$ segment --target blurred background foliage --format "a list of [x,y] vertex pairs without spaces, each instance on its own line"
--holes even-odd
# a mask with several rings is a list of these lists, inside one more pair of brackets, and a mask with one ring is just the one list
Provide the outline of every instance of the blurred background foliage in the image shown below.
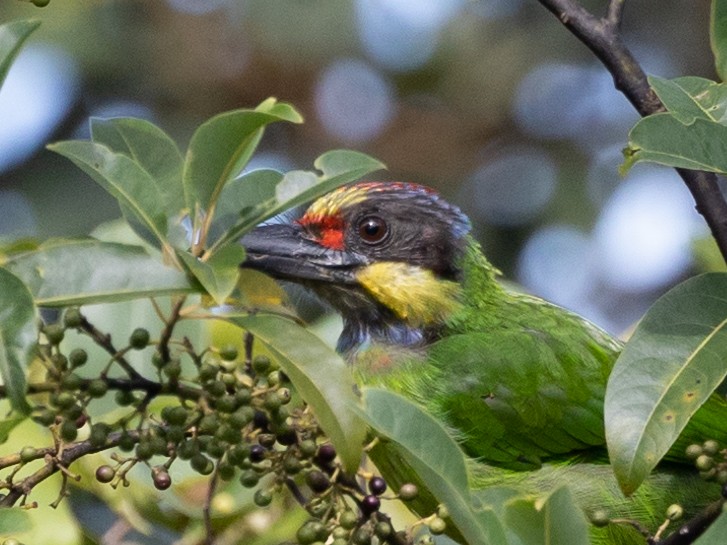
[[[311,168],[313,159],[330,148],[349,147],[371,154],[389,165],[381,178],[413,181],[433,186],[468,213],[489,257],[506,275],[529,290],[575,310],[617,334],[628,328],[659,294],[678,281],[704,268],[705,260],[695,259],[695,242],[708,233],[680,179],[670,169],[639,165],[624,179],[617,172],[628,130],[638,118],[596,59],[535,0],[55,0],[42,10],[25,1],[1,1],[0,21],[37,16],[43,23],[20,55],[0,93],[0,239],[85,235],[101,222],[119,216],[114,201],[69,162],[43,149],[52,140],[88,137],[88,116],[135,116],[150,119],[174,136],[183,148],[196,125],[217,112],[258,104],[270,95],[294,103],[307,119],[303,126],[273,126],[267,132],[254,165],[284,169]],[[624,29],[629,45],[648,72],[666,77],[688,74],[715,78],[708,40],[709,1],[628,1]],[[607,2],[584,2],[596,12]]]

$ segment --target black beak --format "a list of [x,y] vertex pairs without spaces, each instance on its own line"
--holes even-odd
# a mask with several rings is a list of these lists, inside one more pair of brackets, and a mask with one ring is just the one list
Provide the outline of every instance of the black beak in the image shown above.
[[295,224],[271,224],[258,227],[243,237],[240,242],[246,248],[246,259],[240,266],[258,270],[277,278],[296,281],[306,280],[344,284],[355,284],[355,269],[367,263],[364,257],[358,254],[327,248],[308,237],[302,228]]

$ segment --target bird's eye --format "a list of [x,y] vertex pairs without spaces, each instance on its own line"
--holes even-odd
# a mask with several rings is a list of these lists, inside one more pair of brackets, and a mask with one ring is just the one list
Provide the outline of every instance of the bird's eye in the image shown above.
[[365,242],[371,244],[376,244],[382,242],[386,237],[388,233],[388,226],[384,220],[375,216],[367,216],[359,224],[358,231],[360,238]]

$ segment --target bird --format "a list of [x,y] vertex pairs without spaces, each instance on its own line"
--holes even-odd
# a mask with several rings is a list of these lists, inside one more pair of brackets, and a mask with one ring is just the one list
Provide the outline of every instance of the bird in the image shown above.
[[[469,217],[434,190],[416,183],[364,181],[340,187],[314,201],[296,221],[260,225],[240,239],[247,252],[242,265],[309,288],[342,316],[343,326],[336,348],[350,364],[360,384],[383,387],[416,402],[450,431],[470,460],[473,486],[487,502],[487,491],[506,485],[535,496],[568,482],[576,501],[588,514],[605,507],[613,517],[637,520],[652,529],[662,523],[667,507],[677,501],[695,507],[719,496],[719,488],[700,479],[694,467],[682,466],[684,446],[704,436],[691,437],[686,432],[666,461],[629,499],[622,494],[610,468],[605,443],[603,408],[606,383],[623,344],[580,316],[534,296],[507,287],[474,238]],[[591,528],[592,543],[618,545],[644,544],[644,537],[630,525],[609,524],[604,528]],[[727,417],[727,404],[716,396],[694,418],[704,421],[700,429],[726,434],[718,419]],[[373,460],[387,478],[402,480],[391,460]]]

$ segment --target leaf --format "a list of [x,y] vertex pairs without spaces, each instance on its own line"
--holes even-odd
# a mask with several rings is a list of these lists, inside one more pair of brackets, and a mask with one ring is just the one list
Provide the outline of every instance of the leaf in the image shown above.
[[717,73],[723,81],[727,78],[727,1],[723,0],[712,0],[711,8],[710,27],[710,43],[713,54],[715,58],[715,68]]
[[239,274],[239,268],[245,257],[245,252],[241,245],[228,245],[205,262],[195,257],[188,252],[179,251],[178,255],[192,274],[201,284],[218,305],[222,305],[235,288]]
[[589,545],[588,524],[581,509],[577,507],[569,490],[566,486],[562,486],[553,492],[542,505],[538,505],[540,500],[515,499],[507,505],[505,518],[508,528],[516,534],[521,540],[523,545],[560,545],[566,543],[570,545]]
[[[261,222],[291,208],[308,202],[342,185],[356,180],[369,173],[385,168],[384,164],[369,156],[359,152],[348,150],[332,150],[316,158],[314,165],[322,174],[313,180],[314,173],[303,171],[292,171],[285,174],[276,186],[274,197],[245,216],[225,233],[214,245],[211,251],[231,242],[236,242],[245,233]],[[267,185],[265,191],[271,191]]]
[[161,129],[149,121],[135,118],[118,118],[106,119],[92,118],[90,122],[93,141],[106,146],[114,152],[127,155],[149,174],[160,194],[162,207],[167,218],[178,217],[185,207],[184,192],[182,182],[183,158],[175,142]]
[[679,168],[705,170],[720,173],[727,173],[727,126],[703,119],[695,119],[693,123],[685,125],[672,113],[659,113],[642,119],[630,130],[627,152],[627,166],[643,160]]
[[0,88],[6,77],[13,62],[17,56],[23,44],[27,39],[40,25],[40,21],[34,20],[22,20],[10,22],[0,25]]
[[275,204],[275,189],[278,183],[282,180],[284,175],[278,171],[267,169],[258,169],[245,174],[231,181],[224,186],[209,231],[208,240],[217,241],[229,230],[233,228],[236,224],[249,218],[256,219],[264,216],[267,210]]
[[682,77],[671,80],[650,76],[649,82],[667,109],[683,124],[690,124],[696,119],[704,119],[723,124],[727,121],[727,84],[717,83],[708,79],[697,77]]
[[[254,110],[241,109],[220,114],[203,123],[192,136],[186,156],[183,177],[187,207],[196,214],[196,210],[200,209],[208,215],[212,214],[219,196],[225,184],[239,174],[253,153],[261,137],[264,127],[272,122],[285,121],[301,124],[302,118],[292,106],[269,99]],[[195,218],[195,226],[200,222]]]
[[347,471],[354,474],[360,464],[362,448],[366,431],[363,423],[354,408],[360,402],[354,391],[354,383],[349,369],[340,357],[317,337],[290,320],[271,315],[239,315],[229,314],[219,316],[252,333],[258,342],[262,342],[277,360],[283,370],[291,380],[298,392],[313,410],[321,427],[331,440]]
[[469,492],[468,478],[463,453],[441,424],[417,405],[403,397],[387,390],[367,387],[363,389],[366,420],[377,434],[387,439],[383,446],[373,449],[374,462],[388,480],[388,475],[384,468],[388,466],[391,471],[402,472],[406,470],[402,461],[413,470],[418,481],[425,485],[438,502],[446,506],[452,521],[463,538],[470,544],[502,543],[488,538],[489,531],[496,532],[496,528],[488,528],[482,523],[495,518],[491,511],[476,513]]
[[[14,509],[5,508],[0,510],[0,536],[5,536],[17,534],[28,531],[32,528],[32,524],[31,517],[28,510],[16,508]],[[11,540],[9,539],[4,541],[4,543],[11,542]]]
[[48,148],[66,157],[72,161],[114,197],[119,203],[122,209],[131,214],[148,229],[163,246],[167,241],[167,218],[160,204],[163,198],[152,176],[130,157],[122,153],[116,152],[104,145],[88,141],[65,141],[47,146]]
[[725,535],[727,535],[727,513],[723,511],[722,513],[692,545],[723,545],[725,541]]
[[6,389],[7,396],[14,410],[25,415],[29,414],[31,409],[26,399],[26,369],[36,345],[37,338],[36,321],[37,315],[32,296],[21,280],[6,269],[0,268],[0,376]]
[[616,362],[608,382],[605,399],[605,428],[610,459],[620,486],[627,495],[633,493],[670,448],[695,413],[727,375],[727,365],[723,356],[727,351],[727,273],[709,273],[689,279],[671,290],[654,303],[639,324]]
[[11,431],[26,419],[26,415],[12,415],[0,420],[0,444],[5,443],[8,439]]
[[56,240],[42,245],[38,250],[15,256],[6,262],[6,267],[26,283],[38,306],[53,307],[119,301],[139,298],[198,291],[183,272],[163,265],[158,257],[152,256],[141,247],[115,243],[102,242],[94,239]]

